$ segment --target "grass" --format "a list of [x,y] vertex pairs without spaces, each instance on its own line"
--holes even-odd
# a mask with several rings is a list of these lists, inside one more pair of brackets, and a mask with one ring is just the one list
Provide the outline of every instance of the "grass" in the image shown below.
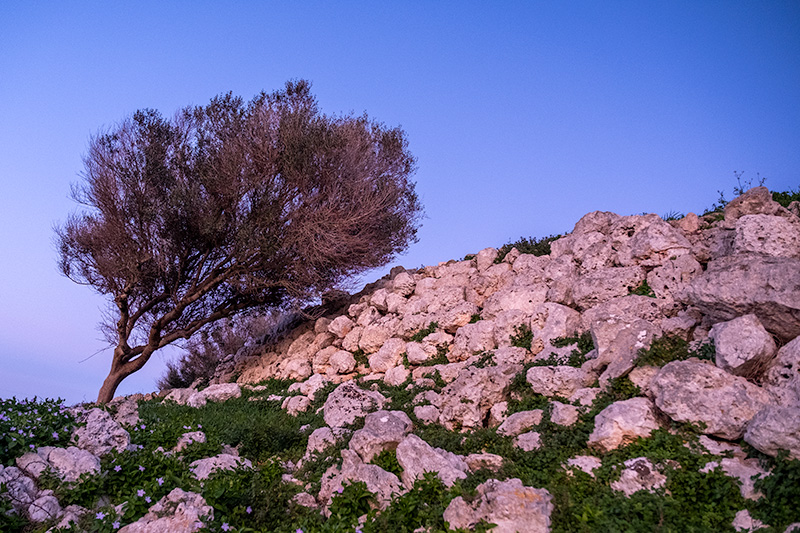
[[517,240],[503,245],[498,251],[498,255],[494,262],[500,264],[514,247],[521,253],[526,254],[530,254],[538,256],[549,255],[551,252],[550,244],[561,237],[560,235],[552,235],[539,238],[529,237],[527,238],[521,237]]

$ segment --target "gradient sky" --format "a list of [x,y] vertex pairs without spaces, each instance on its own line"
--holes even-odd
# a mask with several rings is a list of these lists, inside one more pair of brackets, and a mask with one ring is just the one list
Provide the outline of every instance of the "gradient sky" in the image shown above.
[[[168,116],[184,105],[204,103],[227,90],[244,97],[281,88],[287,79],[308,78],[324,112],[362,114],[405,129],[418,162],[417,189],[427,213],[416,245],[394,262],[410,268],[455,258],[518,238],[570,231],[582,214],[599,209],[625,214],[703,211],[724,191],[730,200],[736,170],[753,179],[759,172],[771,189],[784,190],[800,186],[800,1],[772,1],[410,2],[233,1],[39,2],[3,0],[0,9],[0,397],[61,397],[71,403],[94,400],[111,362],[96,327],[107,302],[89,289],[58,275],[52,228],[76,208],[69,198],[70,184],[79,181],[88,138],[140,108],[156,108]],[[169,354],[155,356],[143,370],[121,383],[118,393],[153,391]]]

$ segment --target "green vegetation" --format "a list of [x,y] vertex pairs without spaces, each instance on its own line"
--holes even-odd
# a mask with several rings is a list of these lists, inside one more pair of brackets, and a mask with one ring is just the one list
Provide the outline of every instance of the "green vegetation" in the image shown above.
[[431,322],[428,327],[420,330],[410,337],[410,341],[417,342],[421,342],[426,337],[431,334],[435,332],[438,327],[438,322]]
[[677,336],[663,336],[654,340],[649,348],[640,350],[636,364],[638,366],[654,366],[661,367],[672,361],[680,361],[695,357],[700,359],[713,361],[715,353],[713,340],[703,344],[695,350],[690,348],[689,342]]
[[773,192],[772,195],[773,200],[774,200],[784,207],[788,208],[790,203],[794,201],[800,201],[800,186],[797,190],[792,189],[782,192]]
[[0,400],[0,465],[12,466],[15,458],[38,447],[47,446],[66,446],[74,425],[74,418],[66,411],[61,399],[54,400],[50,399],[38,400],[35,396],[32,400],[24,399],[18,402],[15,397],[10,399]]
[[501,263],[512,249],[515,248],[521,253],[526,254],[530,254],[538,256],[548,255],[552,252],[550,246],[552,242],[560,238],[562,235],[552,235],[539,238],[530,237],[526,238],[522,237],[516,241],[505,244],[499,249],[497,258],[495,259],[495,263]]
[[647,282],[647,280],[643,280],[641,284],[637,287],[629,290],[629,295],[637,295],[650,297],[655,298],[656,296],[654,292]]
[[509,337],[512,346],[524,348],[529,351],[531,350],[533,339],[533,333],[528,323],[514,326],[515,333]]

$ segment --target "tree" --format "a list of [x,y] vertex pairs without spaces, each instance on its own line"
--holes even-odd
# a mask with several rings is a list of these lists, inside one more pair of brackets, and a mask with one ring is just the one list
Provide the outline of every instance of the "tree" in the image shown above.
[[408,150],[404,130],[386,127],[364,116],[328,116],[320,113],[307,81],[288,82],[283,90],[257,95],[250,103],[229,94],[214,98],[207,106],[185,107],[169,121],[153,110],[140,110],[111,129],[90,139],[82,182],[73,187],[73,198],[84,207],[56,229],[60,269],[70,280],[90,286],[114,302],[102,328],[114,349],[110,371],[99,392],[98,403],[109,402],[121,380],[142,368],[158,348],[186,339],[218,321],[250,309],[268,309],[308,301],[359,273],[384,264],[415,240],[421,209],[411,178],[416,162]]

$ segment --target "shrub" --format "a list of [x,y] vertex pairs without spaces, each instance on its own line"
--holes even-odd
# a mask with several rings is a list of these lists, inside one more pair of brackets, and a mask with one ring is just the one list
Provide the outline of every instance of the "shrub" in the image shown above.
[[426,337],[431,334],[435,332],[438,327],[438,322],[431,322],[427,327],[418,331],[410,337],[410,341],[417,342],[421,342]]
[[656,296],[654,292],[647,282],[647,280],[643,280],[639,286],[635,288],[629,289],[629,295],[635,295],[646,296],[650,297],[655,298]]
[[548,255],[552,252],[550,246],[552,242],[560,238],[562,235],[551,235],[540,238],[536,238],[530,237],[526,238],[522,237],[516,241],[507,243],[500,248],[495,263],[501,263],[509,252],[515,247],[520,253],[536,255],[537,256]]
[[509,337],[512,346],[524,348],[529,351],[531,350],[533,339],[533,334],[529,325],[523,324],[514,326],[515,333]]
[[688,342],[680,337],[674,336],[663,336],[659,338],[654,339],[649,348],[640,350],[636,364],[638,366],[654,366],[661,367],[672,361],[680,361],[695,357],[706,360],[713,360],[715,352],[713,341],[706,342],[696,350],[691,350]]

